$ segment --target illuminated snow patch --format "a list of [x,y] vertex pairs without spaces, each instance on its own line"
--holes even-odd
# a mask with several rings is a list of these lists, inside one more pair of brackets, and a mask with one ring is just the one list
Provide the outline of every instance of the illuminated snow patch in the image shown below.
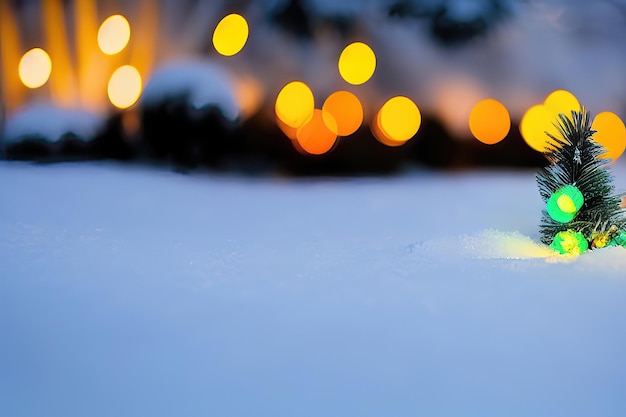
[[465,252],[473,258],[486,259],[526,259],[554,257],[555,253],[547,246],[536,242],[532,239],[517,232],[505,232],[494,230],[486,230],[474,235],[461,237],[461,241]]

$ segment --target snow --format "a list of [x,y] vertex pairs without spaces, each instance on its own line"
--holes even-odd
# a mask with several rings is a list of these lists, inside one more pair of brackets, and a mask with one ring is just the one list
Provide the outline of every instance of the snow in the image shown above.
[[169,98],[177,97],[183,94],[189,94],[189,103],[196,109],[200,109],[210,105],[215,105],[221,109],[225,117],[232,121],[236,120],[239,116],[240,110],[234,95],[234,89],[227,73],[216,64],[208,60],[194,59],[169,62],[158,68],[151,77],[144,90],[140,102],[144,105],[156,105]]
[[[560,263],[542,253],[536,232],[542,206],[531,170],[443,173],[415,170],[396,177],[298,179],[201,173],[187,175],[108,163],[41,165],[0,162],[0,416],[209,416],[623,416],[626,409],[626,328],[626,265],[624,248],[602,249]],[[626,189],[626,168],[615,168],[617,189]]]
[[80,140],[87,141],[93,138],[103,126],[104,122],[103,117],[85,110],[61,108],[50,103],[44,102],[34,102],[18,110],[8,118],[4,127],[4,140],[7,145],[17,143],[25,137],[36,137],[54,143],[59,142],[65,134],[72,133]]

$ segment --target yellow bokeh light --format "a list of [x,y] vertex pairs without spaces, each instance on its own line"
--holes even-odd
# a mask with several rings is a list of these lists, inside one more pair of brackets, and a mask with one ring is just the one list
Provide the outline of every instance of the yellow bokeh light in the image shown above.
[[142,91],[142,79],[137,69],[130,65],[125,65],[119,68],[111,75],[108,85],[108,95],[111,102],[114,106],[123,109],[130,107],[137,101]]
[[42,48],[33,48],[25,53],[20,60],[18,70],[20,79],[26,87],[34,89],[43,86],[48,80],[50,76],[52,68],[52,64],[50,56]]
[[376,67],[376,57],[372,49],[367,45],[361,42],[355,42],[345,47],[340,56],[338,63],[338,67],[340,74],[345,81],[354,85],[359,85],[364,83],[370,79],[374,72]]
[[533,149],[540,152],[545,152],[549,147],[553,147],[557,144],[545,133],[547,132],[558,138],[563,138],[554,125],[557,121],[554,117],[552,112],[543,105],[539,104],[529,108],[522,118],[519,128],[522,135],[527,144]]
[[248,38],[249,32],[248,24],[244,17],[238,14],[229,14],[222,19],[215,28],[212,39],[214,46],[218,53],[225,56],[231,56],[236,54],[242,50],[246,43]]
[[310,88],[304,83],[300,81],[293,81],[284,86],[279,93],[276,100],[275,107],[276,116],[285,124],[293,128],[298,128],[308,121],[313,116],[314,110],[314,97]]
[[314,109],[313,115],[297,132],[297,141],[302,150],[310,154],[319,155],[326,153],[332,149],[336,142],[337,136],[334,132],[337,128],[333,117],[326,111],[318,109]]
[[99,47],[104,54],[110,55],[114,55],[122,51],[127,45],[130,39],[131,31],[129,22],[123,15],[112,15],[105,20],[100,26],[97,37]]
[[626,128],[623,121],[614,113],[606,111],[598,114],[594,119],[592,125],[592,129],[596,131],[593,136],[593,140],[606,148],[607,151],[599,157],[610,159],[614,162],[623,154],[626,148]]
[[551,114],[554,122],[557,122],[559,114],[565,114],[570,120],[572,119],[571,114],[572,111],[579,111],[581,107],[578,100],[571,92],[564,90],[556,90],[549,94],[545,100],[544,105]]
[[336,123],[336,129],[335,133],[340,136],[347,136],[352,134],[358,130],[363,121],[363,108],[358,98],[350,92],[346,91],[336,91],[329,96],[323,104],[322,109],[332,115]]
[[476,139],[486,144],[494,144],[499,142],[505,138],[509,131],[511,124],[509,112],[503,104],[493,98],[490,98],[479,101],[473,108],[470,114],[469,121],[469,126],[470,130]]
[[400,144],[404,143],[413,137],[417,132],[421,124],[421,114],[417,106],[408,97],[402,96],[397,96],[390,99],[382,106],[377,115],[377,119],[374,123],[375,127],[380,130],[380,133],[393,144]]

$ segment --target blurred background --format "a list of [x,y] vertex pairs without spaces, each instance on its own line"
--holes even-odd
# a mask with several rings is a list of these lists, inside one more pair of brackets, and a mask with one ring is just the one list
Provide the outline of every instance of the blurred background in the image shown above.
[[108,159],[159,164],[183,171],[204,168],[251,173],[281,173],[287,175],[347,175],[393,173],[414,165],[451,169],[482,167],[536,167],[546,163],[530,132],[549,130],[550,121],[532,122],[522,135],[519,128],[530,109],[538,109],[552,92],[563,89],[561,99],[570,104],[573,96],[594,115],[609,111],[618,119],[614,157],[618,157],[626,146],[623,121],[626,116],[626,0],[541,0],[258,0],[254,1],[178,0],[0,0],[0,150],[3,158],[49,162],[75,160]]

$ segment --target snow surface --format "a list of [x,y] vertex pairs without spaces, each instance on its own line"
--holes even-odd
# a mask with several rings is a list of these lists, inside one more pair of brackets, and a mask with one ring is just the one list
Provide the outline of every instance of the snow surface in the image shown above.
[[[416,170],[394,178],[325,179],[257,178],[202,173],[190,175],[106,163],[45,165],[0,162],[0,416],[438,416],[623,416],[626,412],[626,257],[623,248],[598,250],[567,262],[554,262],[536,242],[541,205],[532,171],[511,172],[439,173]],[[617,188],[626,189],[626,168],[615,169]]]

